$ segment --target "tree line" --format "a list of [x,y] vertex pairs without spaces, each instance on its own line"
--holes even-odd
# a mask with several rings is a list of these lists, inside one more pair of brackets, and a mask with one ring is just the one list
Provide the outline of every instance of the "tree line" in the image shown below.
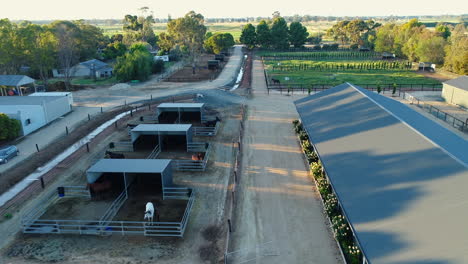
[[194,66],[201,52],[219,53],[226,50],[234,45],[234,39],[231,34],[215,33],[207,32],[203,15],[191,11],[181,18],[172,19],[168,22],[167,31],[157,36],[152,28],[156,21],[147,7],[142,7],[140,16],[128,14],[123,19],[123,34],[116,34],[108,37],[103,34],[103,30],[82,20],[72,21],[54,21],[48,24],[39,25],[26,21],[15,23],[7,19],[0,19],[0,74],[20,74],[25,66],[29,67],[28,75],[37,79],[41,79],[46,88],[53,69],[59,69],[64,76],[64,82],[67,89],[71,88],[71,82],[73,74],[72,67],[78,63],[87,60],[96,58],[115,62],[114,72],[118,80],[127,81],[136,79],[145,80],[153,73],[162,71],[164,64],[160,61],[154,61],[151,53],[159,48],[159,55],[168,54],[174,59],[184,56],[188,58]]
[[241,33],[240,42],[246,45],[251,49],[257,46],[263,48],[286,49],[292,45],[295,47],[302,47],[307,40],[309,34],[306,27],[299,22],[293,22],[288,26],[286,20],[277,13],[273,13],[273,19],[269,20],[261,20],[259,24],[255,27],[250,23],[244,26]]

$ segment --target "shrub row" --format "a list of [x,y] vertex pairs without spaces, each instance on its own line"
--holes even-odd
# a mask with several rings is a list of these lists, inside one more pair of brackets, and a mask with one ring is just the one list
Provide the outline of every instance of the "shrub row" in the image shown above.
[[268,53],[264,53],[263,59],[273,60],[292,59],[300,60],[321,59],[328,59],[332,60],[339,59],[367,59],[371,58],[375,59],[381,57],[381,54],[376,52],[365,52],[343,51],[333,51],[329,52],[321,51],[317,51],[313,52],[288,52],[280,53],[274,52]]
[[412,66],[411,62],[405,61],[395,61],[391,62],[382,61],[378,62],[360,62],[348,63],[326,62],[315,62],[301,63],[293,64],[295,63],[281,64],[279,65],[275,63],[270,66],[273,71],[285,71],[289,72],[296,71],[306,71],[310,70],[317,71],[351,71],[360,70],[358,71],[367,70],[410,70]]
[[302,125],[297,119],[293,121],[294,130],[298,135],[304,152],[308,160],[312,174],[316,182],[317,187],[323,200],[324,205],[324,209],[332,224],[334,235],[343,250],[347,262],[353,264],[359,264],[362,260],[362,254],[353,237],[348,221],[342,213],[338,203],[338,200],[336,196],[333,192],[332,188],[325,176],[321,163],[316,154]]

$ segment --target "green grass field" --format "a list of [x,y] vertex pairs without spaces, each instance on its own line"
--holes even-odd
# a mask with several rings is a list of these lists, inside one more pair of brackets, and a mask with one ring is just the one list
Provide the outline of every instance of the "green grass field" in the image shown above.
[[[275,78],[280,80],[282,84],[309,84],[337,85],[345,82],[349,82],[357,85],[374,84],[391,84],[395,83],[400,84],[440,84],[439,81],[425,77],[412,70],[402,69],[369,69],[365,68],[359,69],[345,66],[344,69],[335,66],[340,65],[358,65],[363,63],[372,64],[379,64],[382,60],[365,60],[367,61],[348,59],[350,60],[342,60],[338,62],[332,59],[326,59],[322,60],[284,60],[280,61],[274,60],[265,61],[266,70],[270,78]],[[297,65],[300,64],[306,64],[313,66],[321,65],[321,70],[289,67],[287,65]],[[325,69],[324,65],[335,65],[334,69]],[[282,69],[281,65],[285,65]]]

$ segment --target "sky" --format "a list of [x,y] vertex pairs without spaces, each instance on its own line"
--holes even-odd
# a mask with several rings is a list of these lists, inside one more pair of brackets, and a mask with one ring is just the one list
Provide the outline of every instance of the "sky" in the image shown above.
[[337,0],[333,1],[313,0],[290,0],[284,1],[272,0],[268,1],[262,0],[236,0],[232,1],[220,0],[172,0],[168,1],[144,0],[0,0],[0,18],[7,18],[14,20],[90,19],[122,18],[127,14],[138,14],[138,8],[146,6],[151,9],[156,17],[165,18],[170,14],[173,18],[182,16],[189,11],[193,10],[202,14],[207,18],[224,17],[245,17],[270,16],[275,10],[286,16],[297,14],[302,15],[333,16],[384,16],[395,15],[399,16],[416,15],[453,15],[468,14],[468,0],[394,0],[390,1],[368,0]]

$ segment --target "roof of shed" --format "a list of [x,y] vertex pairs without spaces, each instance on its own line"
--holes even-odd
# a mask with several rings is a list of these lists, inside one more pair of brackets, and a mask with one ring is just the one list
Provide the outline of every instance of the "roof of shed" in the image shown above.
[[171,161],[170,159],[101,159],[86,171],[89,173],[150,173],[162,173],[169,165]]
[[93,69],[93,66],[95,70],[99,70],[103,68],[112,68],[109,66],[110,65],[106,63],[96,59],[92,59],[87,61],[79,63],[79,64],[84,66],[90,69]]
[[468,76],[461,76],[461,77],[454,79],[446,81],[444,83],[454,87],[468,91]]
[[131,130],[131,132],[158,132],[156,131],[165,132],[184,132],[188,131],[191,127],[193,125],[189,124],[140,124]]
[[14,86],[14,87],[32,83],[36,82],[35,81],[35,80],[25,75],[0,75],[0,85],[5,86]]
[[65,96],[0,96],[0,105],[41,105],[45,102],[55,101],[60,99]]
[[370,263],[463,263],[467,262],[466,247],[466,239],[468,230],[465,226],[468,213],[466,209],[468,177],[466,158],[468,146],[468,142],[404,105],[389,98],[347,83],[296,101],[295,103],[303,124],[318,153],[329,178],[366,257]]
[[204,103],[163,103],[157,106],[159,107],[156,108],[202,108],[204,105]]

